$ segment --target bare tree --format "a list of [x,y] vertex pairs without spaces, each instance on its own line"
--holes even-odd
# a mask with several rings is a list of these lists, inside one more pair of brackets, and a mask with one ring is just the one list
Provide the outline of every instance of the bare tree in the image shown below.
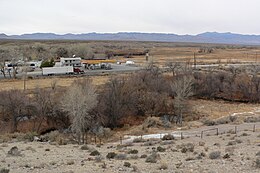
[[97,96],[95,87],[94,87],[89,79],[85,79],[83,80],[79,80],[74,82],[70,88],[66,91],[61,101],[62,109],[63,110],[68,113],[71,119],[72,123],[71,127],[73,132],[75,132],[78,137],[78,142],[81,143],[81,138],[84,144],[85,140],[85,136],[87,132],[87,130],[91,127],[91,123],[94,116],[90,113],[93,108],[97,105]]
[[5,59],[7,59],[8,55],[8,51],[6,50],[0,50],[0,71],[4,76],[4,78],[6,78],[5,67]]
[[172,84],[171,86],[174,97],[174,107],[175,113],[177,116],[176,124],[177,123],[178,123],[182,124],[183,116],[184,113],[189,109],[187,99],[193,95],[193,86],[194,80],[192,75],[184,73],[184,74],[178,76],[174,79]]
[[28,98],[25,94],[25,93],[19,90],[11,90],[7,91],[4,91],[0,92],[0,106],[4,109],[5,115],[8,118],[6,119],[10,119],[12,125],[11,126],[11,132],[16,132],[19,121],[23,119],[26,115],[27,114],[26,109],[29,104],[29,102]]
[[51,91],[48,89],[44,89],[36,88],[34,94],[34,105],[36,109],[34,110],[36,110],[35,114],[37,114],[36,119],[36,120],[38,123],[38,124],[35,130],[36,130],[37,133],[39,133],[43,122],[47,120],[48,115],[50,115],[52,110],[52,98]]
[[127,114],[128,107],[129,107],[131,103],[130,98],[131,91],[127,89],[129,88],[126,84],[126,79],[124,78],[112,78],[110,82],[106,85],[106,88],[100,99],[102,111],[102,114],[106,116],[107,120],[107,123],[110,128],[114,128],[118,126],[119,121],[122,116]]

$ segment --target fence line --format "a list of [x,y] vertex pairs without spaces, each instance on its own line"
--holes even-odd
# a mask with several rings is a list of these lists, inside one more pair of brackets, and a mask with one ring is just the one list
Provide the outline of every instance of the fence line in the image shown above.
[[[167,133],[151,134],[147,134],[151,136],[153,135],[158,137],[149,137],[152,138],[157,138],[162,139],[165,134],[172,134],[175,138],[179,137],[181,140],[185,138],[186,137],[200,137],[201,139],[205,136],[206,132],[207,134],[214,132],[216,133],[212,134],[217,136],[220,134],[224,134],[229,132],[232,133],[236,134],[240,131],[247,130],[254,132],[255,132],[258,130],[260,130],[260,124],[243,124],[239,125],[235,125],[231,127],[218,127],[202,130],[198,130],[194,132],[184,131],[176,131],[169,133],[165,132]],[[133,136],[132,140],[134,140],[136,138],[145,139],[145,136],[147,135],[142,135],[138,136]],[[121,135],[120,137],[120,144],[124,143],[123,142],[123,139]],[[248,128],[244,127],[246,126],[250,127]],[[259,127],[259,129],[256,128]],[[209,133],[207,133],[208,131]]]

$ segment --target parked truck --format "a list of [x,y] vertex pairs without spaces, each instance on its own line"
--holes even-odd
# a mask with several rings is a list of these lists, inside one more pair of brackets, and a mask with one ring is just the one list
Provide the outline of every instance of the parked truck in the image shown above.
[[72,66],[65,66],[63,67],[50,67],[42,68],[42,75],[48,75],[46,76],[55,75],[70,74],[74,74],[74,70]]
[[91,64],[88,68],[92,70],[101,69],[109,70],[112,69],[111,64],[109,63],[99,63],[97,64]]

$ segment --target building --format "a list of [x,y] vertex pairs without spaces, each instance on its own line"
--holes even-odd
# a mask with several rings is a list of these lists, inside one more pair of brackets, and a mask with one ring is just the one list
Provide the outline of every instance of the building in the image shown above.
[[81,63],[81,58],[80,57],[76,57],[74,58],[60,58],[60,64],[59,64],[61,67],[66,66],[81,67],[82,66]]

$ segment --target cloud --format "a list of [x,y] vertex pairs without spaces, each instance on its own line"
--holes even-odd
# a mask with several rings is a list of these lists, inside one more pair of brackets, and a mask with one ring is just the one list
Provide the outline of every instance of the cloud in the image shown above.
[[243,0],[172,0],[97,0],[8,0],[0,0],[0,33],[15,34],[38,32],[73,33],[102,32],[122,32],[126,31],[147,32],[157,32],[187,34],[195,34],[207,31],[229,32],[260,34],[260,25],[258,21],[260,1],[256,0],[247,1]]

